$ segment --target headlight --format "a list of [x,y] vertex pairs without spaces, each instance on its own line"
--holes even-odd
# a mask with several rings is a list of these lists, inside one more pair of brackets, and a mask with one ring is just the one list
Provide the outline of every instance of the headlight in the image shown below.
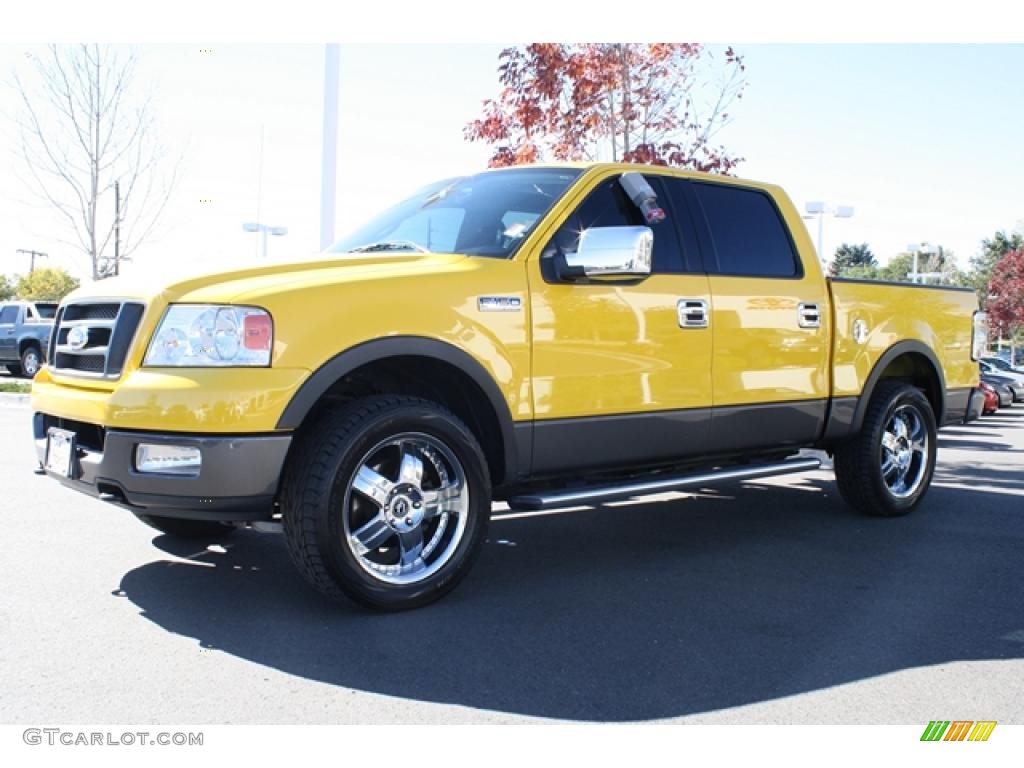
[[233,306],[189,305],[181,304],[168,307],[152,338],[144,360],[144,366],[175,366],[188,367],[211,366],[266,366],[270,364],[273,333],[272,319],[266,311],[255,307]]

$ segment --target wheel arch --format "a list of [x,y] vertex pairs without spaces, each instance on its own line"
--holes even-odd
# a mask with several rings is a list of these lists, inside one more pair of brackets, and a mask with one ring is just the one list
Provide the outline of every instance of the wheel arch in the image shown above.
[[19,358],[24,355],[25,351],[31,347],[35,347],[39,352],[41,358],[43,354],[43,343],[38,339],[30,337],[24,337],[18,341],[18,347],[17,349]]
[[942,367],[932,349],[918,341],[909,340],[897,343],[884,352],[872,369],[861,392],[853,418],[851,433],[860,432],[866,414],[878,383],[890,379],[905,379],[923,390],[933,409],[937,425],[944,424],[945,408],[945,383]]
[[[474,431],[484,450],[495,486],[514,482],[529,465],[529,450],[533,441],[513,422],[507,402],[499,386],[482,364],[465,351],[448,343],[427,337],[398,336],[367,341],[342,352],[327,361],[308,378],[293,396],[277,422],[277,430],[298,430],[319,408],[335,399],[359,394],[358,386],[370,377],[384,381],[384,389],[393,394],[415,394],[437,401],[460,417]],[[403,365],[414,361],[418,364],[421,376],[410,375]]]

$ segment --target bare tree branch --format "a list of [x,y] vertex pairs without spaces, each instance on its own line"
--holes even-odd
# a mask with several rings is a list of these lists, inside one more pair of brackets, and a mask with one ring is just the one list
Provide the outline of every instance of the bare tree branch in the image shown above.
[[162,152],[152,135],[153,119],[151,98],[132,92],[138,61],[137,53],[94,44],[73,46],[50,46],[45,57],[33,57],[31,82],[15,73],[13,84],[20,97],[22,115],[18,120],[22,157],[34,192],[75,237],[63,240],[89,256],[94,280],[116,273],[118,268],[109,254],[117,225],[113,218],[113,189],[119,180],[121,193],[121,237],[118,258],[126,258],[153,233],[179,174],[177,165],[167,175]]

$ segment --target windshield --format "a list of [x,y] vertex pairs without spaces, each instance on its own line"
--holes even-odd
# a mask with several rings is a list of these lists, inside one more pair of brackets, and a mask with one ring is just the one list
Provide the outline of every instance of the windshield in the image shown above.
[[512,256],[537,223],[580,174],[580,170],[563,168],[516,168],[448,179],[429,185],[381,214],[328,249],[332,253],[361,252],[438,252],[502,258]]

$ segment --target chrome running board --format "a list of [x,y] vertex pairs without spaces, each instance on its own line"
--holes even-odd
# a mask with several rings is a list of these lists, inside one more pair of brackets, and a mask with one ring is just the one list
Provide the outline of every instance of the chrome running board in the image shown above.
[[522,494],[509,499],[507,503],[512,510],[531,511],[578,505],[584,505],[635,496],[676,490],[726,481],[751,479],[819,469],[822,462],[818,459],[795,459],[780,462],[729,468],[696,474],[670,476],[646,481],[629,482],[620,485],[584,487],[576,489]]

